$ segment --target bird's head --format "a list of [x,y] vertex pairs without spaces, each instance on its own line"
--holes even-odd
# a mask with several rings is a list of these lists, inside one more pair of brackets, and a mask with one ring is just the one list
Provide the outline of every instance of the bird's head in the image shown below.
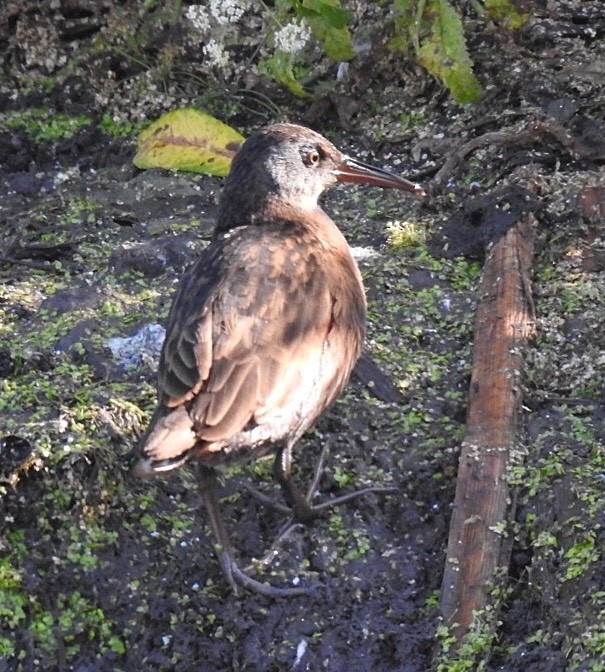
[[292,124],[274,124],[258,131],[245,142],[235,157],[222,196],[221,211],[233,220],[236,202],[240,214],[260,212],[267,201],[272,198],[283,199],[298,208],[313,209],[317,207],[318,198],[325,190],[338,183],[361,183],[399,189],[420,195],[425,195],[421,187],[401,177],[384,170],[370,166],[342,154],[334,145],[321,135],[305,127]]

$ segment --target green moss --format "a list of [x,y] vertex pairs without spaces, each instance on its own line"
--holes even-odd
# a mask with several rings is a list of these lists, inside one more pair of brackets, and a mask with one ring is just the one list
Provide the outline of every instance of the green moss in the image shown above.
[[[0,622],[3,630],[7,631],[15,628],[26,620],[26,611],[28,603],[27,596],[22,588],[22,580],[21,573],[14,567],[10,557],[0,558]],[[10,648],[10,640],[5,640],[3,644],[0,640],[0,650],[5,649],[5,655],[14,655],[14,648],[11,652],[6,650]]]
[[91,118],[85,115],[79,115],[74,117],[40,108],[32,108],[4,117],[3,124],[8,128],[23,128],[35,143],[45,141],[52,142],[62,139],[71,137],[81,128],[91,123]]
[[70,532],[72,540],[68,545],[66,551],[66,558],[71,562],[86,570],[96,567],[98,563],[98,557],[96,554],[98,550],[107,544],[114,542],[117,537],[116,533],[107,532],[101,528],[92,526],[83,531],[78,528],[72,528]]
[[31,619],[28,629],[34,645],[35,649],[44,654],[48,654],[57,651],[56,620],[52,613],[43,609],[36,600],[30,607]]
[[99,123],[99,128],[108,135],[118,138],[129,137],[135,137],[142,129],[143,123],[135,124],[128,121],[123,121],[117,120],[108,113],[105,113],[102,117]]
[[420,111],[414,110],[408,110],[400,113],[397,122],[399,132],[402,132],[414,127],[423,122],[425,118],[425,113]]
[[585,573],[590,566],[598,560],[600,556],[600,550],[596,546],[596,534],[594,529],[584,533],[564,555],[564,580],[569,580],[574,579]]
[[[40,653],[56,653],[57,637],[61,637],[64,643],[67,657],[71,659],[81,649],[77,639],[82,637],[87,640],[99,640],[102,650],[110,650],[120,653],[124,653],[124,645],[120,637],[113,633],[113,626],[106,618],[102,611],[87,600],[78,592],[67,595],[59,595],[55,612],[57,616],[42,607],[36,596],[28,595],[22,584],[20,573],[11,566],[7,558],[0,560],[0,622],[4,628],[11,630],[26,623],[31,637],[31,646]],[[19,656],[19,653],[9,638],[0,637],[0,654],[8,658]]]
[[[256,460],[245,467],[246,469],[255,479],[273,482],[273,464],[274,460],[272,458]],[[236,466],[229,468],[229,477],[235,476],[238,472],[242,474],[243,470]]]
[[341,466],[338,465],[334,467],[333,476],[334,480],[338,483],[339,487],[345,488],[355,482],[355,475],[352,473],[346,470]]
[[567,451],[554,451],[546,457],[540,460],[535,465],[519,466],[512,467],[510,471],[509,482],[513,485],[522,485],[526,490],[529,496],[533,498],[540,490],[551,488],[551,480],[556,477],[560,476],[565,472],[564,457],[569,454]]
[[328,523],[330,530],[336,541],[338,548],[338,554],[344,561],[348,561],[360,558],[367,554],[371,547],[371,542],[366,529],[364,525],[349,527],[345,527],[343,518],[341,512],[334,512],[330,514]]

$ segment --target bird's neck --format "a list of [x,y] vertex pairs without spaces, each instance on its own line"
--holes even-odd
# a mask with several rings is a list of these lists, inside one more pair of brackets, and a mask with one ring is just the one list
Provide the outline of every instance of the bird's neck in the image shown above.
[[245,200],[241,197],[234,195],[231,198],[230,195],[223,193],[219,207],[216,225],[216,233],[225,232],[236,228],[253,224],[259,213],[262,213],[264,206],[263,201],[254,194],[248,194]]
[[[253,194],[246,194],[245,200],[235,194],[223,194],[219,208],[215,233],[222,233],[239,227],[253,225],[260,226],[273,221],[288,221],[305,223],[316,220],[322,221],[327,216],[319,206],[315,197],[291,199],[269,193],[257,192]],[[334,226],[330,219],[330,224]]]

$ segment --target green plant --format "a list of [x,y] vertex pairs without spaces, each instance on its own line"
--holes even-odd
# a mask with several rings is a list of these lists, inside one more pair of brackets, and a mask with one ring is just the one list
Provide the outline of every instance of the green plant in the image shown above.
[[599,549],[595,546],[596,536],[594,530],[590,530],[584,537],[580,539],[565,553],[564,558],[567,562],[565,570],[565,580],[571,580],[583,574],[590,565],[598,560],[599,554]]
[[496,625],[493,621],[493,612],[486,610],[487,622],[482,622],[479,614],[475,614],[475,624],[472,629],[462,640],[456,649],[457,639],[446,625],[440,625],[437,629],[437,635],[442,652],[439,663],[436,668],[437,672],[479,672],[486,668],[488,658],[496,637],[494,629]]
[[101,119],[98,125],[101,130],[107,134],[117,138],[133,136],[141,130],[139,125],[126,121],[115,119],[109,114],[104,114]]
[[344,469],[340,466],[335,466],[333,475],[334,479],[342,489],[354,482],[354,475]]
[[371,548],[370,540],[366,529],[361,527],[345,528],[344,521],[341,514],[337,512],[330,515],[329,520],[329,525],[336,538],[339,549],[339,554],[346,561],[363,557]]
[[335,61],[350,61],[355,55],[351,36],[347,25],[351,18],[351,14],[340,7],[340,0],[278,0],[275,5],[275,12],[269,13],[271,29],[270,34],[275,50],[273,56],[262,61],[260,65],[262,71],[286,86],[295,95],[303,97],[309,95],[300,82],[300,77],[305,71],[297,71],[296,66],[299,62],[302,51],[312,35],[322,47],[329,58]]
[[[394,0],[393,7],[395,14],[395,36],[390,43],[391,49],[408,53],[411,44],[420,63],[447,87],[458,102],[463,103],[477,102],[482,94],[480,85],[473,72],[473,64],[467,49],[463,21],[455,7],[446,0]],[[476,11],[504,24],[510,29],[520,28],[526,20],[525,16],[520,14],[510,0],[486,0],[484,4],[472,3]]]
[[388,243],[393,251],[401,251],[419,247],[426,241],[426,234],[424,229],[414,222],[404,221],[405,222],[394,221],[387,224]]
[[25,610],[27,605],[27,599],[25,595],[20,592],[22,579],[20,574],[12,565],[9,558],[3,558],[0,562],[0,621],[6,627],[13,628],[23,621],[26,616]]
[[477,102],[481,97],[481,87],[473,72],[471,60],[467,50],[462,20],[454,8],[445,0],[425,0],[417,3],[414,21],[409,27],[410,38],[419,61],[429,72],[444,83],[458,102],[465,103]]

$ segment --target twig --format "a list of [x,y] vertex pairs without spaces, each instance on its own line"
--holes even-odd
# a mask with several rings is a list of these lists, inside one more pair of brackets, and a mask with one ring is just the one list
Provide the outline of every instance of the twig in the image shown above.
[[435,176],[433,183],[438,186],[443,185],[450,177],[457,166],[468,154],[481,147],[492,145],[507,145],[511,146],[527,144],[535,141],[537,134],[535,128],[527,128],[520,130],[512,130],[489,132],[474,138],[458,146],[448,157],[442,167]]

